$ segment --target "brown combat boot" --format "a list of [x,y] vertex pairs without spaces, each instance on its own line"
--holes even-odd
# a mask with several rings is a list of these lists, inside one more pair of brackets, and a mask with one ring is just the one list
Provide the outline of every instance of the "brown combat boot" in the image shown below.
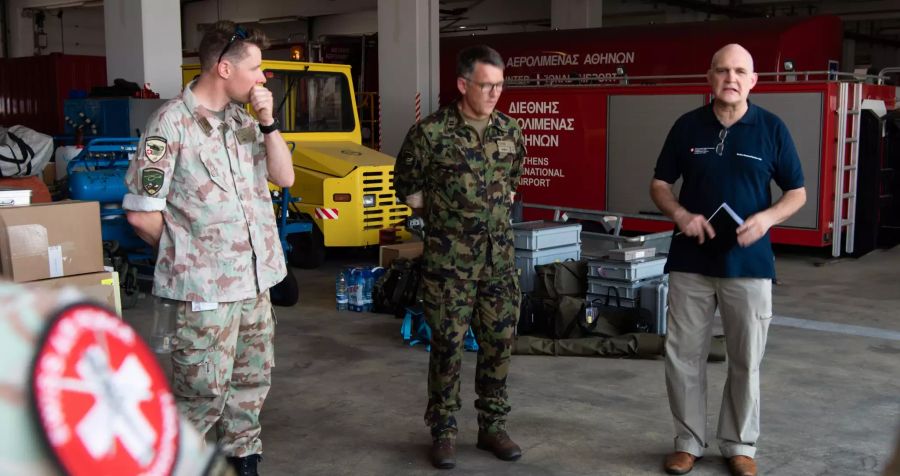
[[434,439],[430,455],[433,466],[439,469],[451,469],[455,467],[456,459],[456,454],[455,439],[451,438],[444,437]]
[[505,461],[513,461],[517,460],[523,455],[520,447],[510,439],[509,435],[503,430],[491,433],[486,431],[480,430],[478,434],[477,448],[491,452],[498,458]]
[[757,467],[754,459],[747,456],[739,455],[729,459],[729,466],[733,476],[757,476]]
[[691,454],[686,452],[677,451],[667,456],[664,468],[666,473],[676,475],[681,475],[689,473],[693,468],[695,462],[698,458]]

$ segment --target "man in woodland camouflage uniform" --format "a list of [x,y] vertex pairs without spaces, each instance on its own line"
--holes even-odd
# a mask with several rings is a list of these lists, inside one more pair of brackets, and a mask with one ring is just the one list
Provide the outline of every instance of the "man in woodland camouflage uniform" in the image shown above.
[[479,432],[477,447],[492,452],[500,459],[512,461],[521,457],[521,450],[506,434],[505,423],[510,407],[507,401],[506,382],[519,307],[520,293],[514,262],[513,232],[509,223],[512,200],[521,175],[525,149],[522,133],[514,119],[494,109],[502,91],[504,62],[496,51],[485,46],[475,46],[461,52],[457,64],[457,86],[463,97],[411,127],[399,154],[395,169],[395,188],[400,197],[425,219],[424,277],[423,282],[425,317],[432,331],[428,384],[428,404],[425,417],[433,438],[431,457],[433,465],[439,468],[454,468],[457,425],[453,413],[460,408],[459,377],[465,332],[471,324],[479,344],[476,375],[476,385]]
[[[175,348],[172,356],[175,394],[180,409],[204,434],[215,425],[220,445],[241,474],[255,474],[261,451],[259,412],[270,387],[274,331],[269,289],[285,277],[286,268],[276,226],[267,180],[280,187],[290,187],[295,179],[289,149],[277,129],[271,92],[261,85],[266,81],[261,68],[261,50],[269,43],[262,33],[223,21],[215,24],[204,35],[199,50],[202,71],[198,79],[188,85],[180,96],[164,104],[150,119],[126,178],[129,191],[123,202],[129,221],[144,240],[158,248],[153,295],[178,301]],[[238,103],[251,103],[258,118],[253,118]]]

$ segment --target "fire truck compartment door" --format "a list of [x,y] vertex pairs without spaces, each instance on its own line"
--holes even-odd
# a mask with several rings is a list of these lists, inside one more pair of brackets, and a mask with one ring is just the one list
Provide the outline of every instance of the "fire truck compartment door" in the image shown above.
[[[703,105],[705,100],[705,94],[667,94],[641,95],[624,94],[608,96],[608,118],[606,210],[624,213],[655,213],[657,209],[649,195],[648,188],[654,173],[655,165],[668,133],[672,126],[679,117],[687,112]],[[681,179],[675,183],[673,190],[677,197],[680,190]]]
[[[817,229],[818,223],[819,207],[823,205],[818,202],[821,174],[823,130],[823,93],[817,92],[788,93],[768,92],[749,95],[751,102],[773,113],[782,119],[788,128],[798,152],[804,176],[804,183],[807,194],[807,203],[793,216],[778,226],[781,228],[790,227],[794,228]],[[771,189],[773,203],[782,197],[782,191],[772,182]]]

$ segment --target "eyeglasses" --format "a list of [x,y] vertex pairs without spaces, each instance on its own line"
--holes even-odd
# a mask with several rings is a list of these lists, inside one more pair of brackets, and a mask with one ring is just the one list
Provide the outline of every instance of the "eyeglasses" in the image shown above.
[[467,77],[463,77],[466,81],[475,85],[480,89],[482,93],[487,94],[495,91],[502,92],[504,85],[503,81],[496,83],[488,83],[476,82]]
[[717,145],[715,149],[717,155],[722,156],[724,151],[724,141],[728,134],[728,129],[722,129],[718,135],[720,141]]
[[217,63],[221,62],[223,57],[235,41],[239,39],[244,41],[248,36],[247,32],[242,26],[237,25],[233,34],[226,45],[223,49],[218,58]]

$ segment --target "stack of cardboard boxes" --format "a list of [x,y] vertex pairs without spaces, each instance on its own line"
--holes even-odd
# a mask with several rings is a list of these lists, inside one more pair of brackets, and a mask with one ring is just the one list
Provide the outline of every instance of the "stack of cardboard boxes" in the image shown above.
[[68,287],[76,288],[89,298],[106,305],[121,315],[118,275],[104,269],[99,207],[97,202],[67,201],[23,206],[0,207],[0,276],[5,280],[23,284],[34,289],[48,289]]

